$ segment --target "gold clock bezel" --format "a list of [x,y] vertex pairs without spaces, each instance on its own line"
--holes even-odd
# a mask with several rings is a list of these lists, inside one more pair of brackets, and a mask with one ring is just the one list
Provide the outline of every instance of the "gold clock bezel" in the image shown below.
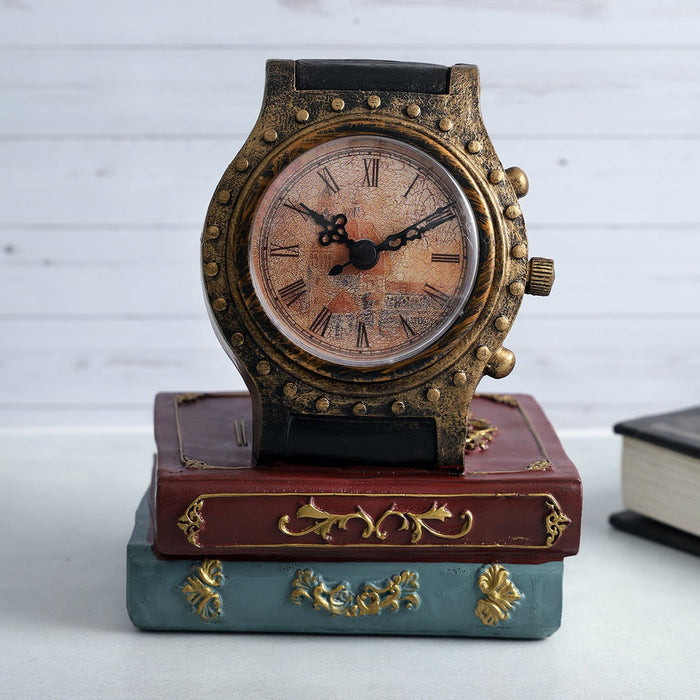
[[[348,384],[346,394],[361,395],[365,386],[381,392],[384,384],[391,382],[389,393],[421,384],[457,363],[469,352],[482,345],[497,350],[508,330],[499,330],[490,321],[497,315],[514,316],[520,300],[506,294],[509,257],[507,252],[513,244],[503,217],[502,208],[483,172],[467,153],[422,126],[385,114],[380,116],[349,114],[325,120],[301,129],[270,150],[250,172],[236,191],[227,190],[233,203],[225,228],[225,242],[219,242],[204,253],[205,285],[215,326],[234,360],[243,364],[249,374],[255,374],[257,363],[267,359],[292,376],[322,389],[327,388],[329,380]],[[263,193],[284,167],[309,148],[333,139],[360,134],[380,136],[406,142],[425,152],[444,166],[462,187],[475,214],[479,236],[479,261],[476,282],[460,316],[435,342],[416,355],[391,365],[376,367],[349,367],[325,361],[299,348],[281,333],[263,311],[252,284],[248,254],[251,224]],[[241,180],[237,158],[225,172],[217,191]],[[220,219],[222,200],[215,195],[206,221]],[[207,276],[206,265],[216,265],[217,275]],[[247,349],[238,344],[241,338],[250,338]],[[222,298],[226,306],[217,309],[215,301]],[[250,344],[257,346],[259,353],[250,353]]]
[[[470,298],[480,265],[478,231],[474,214],[462,188],[440,162],[431,157],[423,150],[416,149],[405,141],[370,135],[353,134],[349,137],[339,137],[324,141],[321,145],[306,149],[297,154],[291,164],[277,176],[261,196],[250,233],[249,267],[253,283],[263,308],[284,337],[314,356],[343,367],[359,367],[380,369],[416,357],[425,349],[434,345],[464,312],[466,302]],[[378,351],[379,357],[352,352],[354,348],[347,345],[334,349],[320,337],[317,344],[295,323],[295,319],[287,317],[286,306],[281,313],[274,301],[275,290],[270,287],[270,281],[263,283],[263,275],[268,275],[259,249],[262,235],[261,208],[271,206],[270,191],[285,175],[288,170],[301,162],[306,162],[305,170],[310,167],[306,159],[315,153],[318,158],[318,149],[328,148],[373,149],[385,155],[390,161],[397,158],[420,166],[431,173],[428,177],[450,192],[449,197],[455,201],[462,220],[460,246],[465,246],[472,252],[464,255],[466,260],[454,298],[448,310],[437,316],[431,323],[438,327],[411,337],[406,332],[406,342],[402,345],[394,341]],[[304,227],[306,238],[318,241],[318,229],[313,223]],[[444,289],[445,278],[439,275],[440,286]],[[311,297],[316,297],[315,287],[311,287]],[[279,202],[279,192],[274,198]],[[302,268],[306,267],[302,256]],[[341,202],[346,201],[341,193]],[[380,188],[376,193],[383,194]],[[328,150],[323,154],[328,157]]]

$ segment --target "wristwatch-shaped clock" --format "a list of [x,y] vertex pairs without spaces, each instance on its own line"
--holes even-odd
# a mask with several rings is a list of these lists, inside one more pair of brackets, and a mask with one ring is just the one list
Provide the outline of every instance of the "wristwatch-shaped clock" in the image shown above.
[[253,403],[253,459],[259,465],[273,462],[462,469],[471,398],[482,375],[507,376],[515,363],[514,353],[501,346],[525,293],[548,295],[554,278],[552,260],[528,257],[525,227],[518,199],[528,191],[527,176],[518,168],[502,169],[480,115],[478,68],[470,65],[443,66],[400,62],[276,60],[267,63],[263,108],[253,131],[222,177],[209,206],[202,239],[202,267],[206,299],[216,334],[248,384]]

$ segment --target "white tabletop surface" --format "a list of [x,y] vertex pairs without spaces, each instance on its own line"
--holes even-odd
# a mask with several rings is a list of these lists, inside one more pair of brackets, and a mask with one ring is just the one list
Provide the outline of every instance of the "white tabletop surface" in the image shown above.
[[619,443],[603,433],[565,433],[562,438],[584,479],[584,514],[581,553],[565,563],[562,629],[543,641],[238,634],[146,633],[133,628],[125,610],[125,547],[131,531],[134,510],[149,478],[152,438],[142,431],[31,431],[5,431],[0,442],[0,459],[4,474],[2,521],[4,564],[0,580],[0,697],[171,697],[322,698],[463,697],[699,697],[700,559],[614,530],[606,523],[609,513],[619,508]]

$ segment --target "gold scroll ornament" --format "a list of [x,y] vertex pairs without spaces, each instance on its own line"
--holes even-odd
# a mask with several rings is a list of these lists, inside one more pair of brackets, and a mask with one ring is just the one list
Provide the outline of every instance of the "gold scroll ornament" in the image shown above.
[[487,597],[478,600],[475,611],[476,615],[484,625],[495,626],[500,622],[509,618],[509,613],[514,607],[515,603],[521,599],[522,595],[509,578],[510,574],[502,565],[491,565],[479,576],[478,585],[480,589]]
[[210,622],[221,615],[222,605],[220,593],[213,589],[220,586],[223,581],[223,570],[221,561],[213,559],[204,559],[200,565],[192,567],[197,573],[187,577],[181,588],[182,593],[190,604],[192,612],[197,615],[205,622]]
[[329,612],[331,616],[360,617],[380,614],[383,610],[398,611],[403,602],[407,610],[414,610],[420,604],[418,574],[410,571],[404,571],[391,577],[378,586],[367,582],[360,592],[355,595],[346,582],[335,584],[327,584],[321,576],[309,569],[296,571],[296,576],[292,582],[293,589],[290,598],[295,604],[301,605],[305,599],[311,601],[314,610]]
[[329,513],[316,506],[313,497],[309,497],[309,503],[301,506],[296,513],[296,517],[317,520],[297,533],[286,528],[291,518],[284,514],[278,521],[278,529],[286,535],[297,537],[315,533],[325,540],[331,540],[330,530],[335,527],[346,531],[349,520],[360,519],[366,524],[361,536],[365,539],[374,536],[383,541],[388,536],[386,531],[381,528],[387,518],[394,516],[401,520],[400,530],[411,529],[411,543],[414,544],[420,541],[425,530],[442,539],[459,539],[469,533],[473,524],[473,517],[470,511],[464,511],[460,516],[465,522],[460,531],[454,534],[442,533],[427,523],[436,520],[442,522],[452,517],[452,513],[445,505],[439,506],[434,501],[431,507],[421,513],[397,510],[395,503],[381,515],[376,522],[359,504],[354,512],[339,514]]
[[[292,518],[287,514],[280,516],[277,522],[279,531],[290,537],[300,537],[316,533],[324,543],[331,542],[333,528],[346,530],[350,521],[358,519],[365,524],[361,536],[365,540],[374,537],[383,543],[389,534],[383,527],[386,521],[398,518],[398,530],[411,530],[410,544],[421,546],[442,546],[435,544],[419,544],[426,531],[440,539],[457,540],[465,537],[472,529],[474,518],[470,510],[463,511],[459,516],[464,522],[460,530],[453,534],[442,532],[436,528],[434,521],[444,522],[454,516],[445,503],[439,506],[436,501],[426,510],[418,513],[406,510],[399,510],[394,502],[376,521],[358,504],[354,511],[343,513],[331,513],[317,506],[312,495],[307,502],[296,510],[296,518],[314,521],[299,531],[290,530],[288,526]],[[503,494],[483,495],[491,497],[500,496],[534,497],[543,498],[547,512],[545,522],[546,539],[544,544],[520,545],[521,547],[538,549],[552,547],[571,522],[553,496],[547,493],[532,494]],[[183,532],[190,543],[196,547],[201,547],[199,537],[204,525],[202,510],[207,499],[233,497],[240,494],[202,494],[193,500],[177,521],[177,525]],[[485,544],[471,544],[462,541],[458,546],[481,547],[502,547],[519,545]],[[276,546],[257,543],[257,546]],[[253,494],[267,496],[276,494]],[[369,543],[361,546],[375,546]],[[472,494],[476,498],[482,495]]]

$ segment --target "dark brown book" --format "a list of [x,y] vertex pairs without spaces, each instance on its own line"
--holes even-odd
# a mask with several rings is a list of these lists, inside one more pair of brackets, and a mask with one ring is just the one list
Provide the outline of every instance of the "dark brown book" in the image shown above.
[[155,548],[160,555],[301,560],[330,559],[479,562],[502,561],[533,563],[556,560],[578,552],[582,498],[580,478],[539,406],[530,395],[480,395],[473,400],[469,448],[465,456],[465,472],[459,475],[427,470],[301,466],[280,464],[251,468],[251,409],[248,394],[161,394],[156,397],[155,418],[157,451],[152,504]]
[[[621,422],[614,426],[615,432],[623,435],[622,463],[622,493],[624,506],[634,512],[696,536],[700,538],[700,405],[682,410],[649,416]],[[657,535],[664,530],[639,527]],[[668,536],[669,543],[675,536]],[[646,525],[643,520],[636,521]]]

